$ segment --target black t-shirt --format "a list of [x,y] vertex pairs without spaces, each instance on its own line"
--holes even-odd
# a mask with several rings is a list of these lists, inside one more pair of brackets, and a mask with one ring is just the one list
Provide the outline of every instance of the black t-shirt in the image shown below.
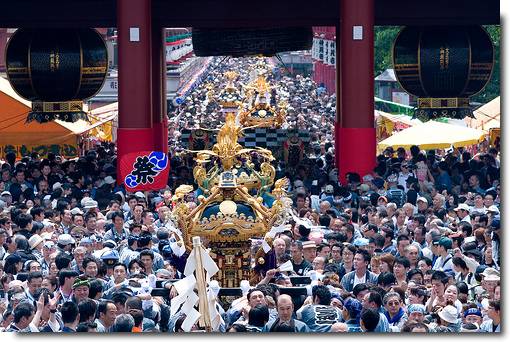
[[294,272],[300,276],[306,275],[305,274],[306,272],[312,269],[312,264],[307,261],[303,259],[304,260],[300,263],[302,264],[296,264],[292,261],[293,268]]

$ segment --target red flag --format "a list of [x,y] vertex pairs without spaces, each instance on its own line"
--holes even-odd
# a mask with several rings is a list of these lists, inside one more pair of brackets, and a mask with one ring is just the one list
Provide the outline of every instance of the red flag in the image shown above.
[[131,192],[151,190],[159,190],[166,187],[167,184],[170,165],[168,156],[164,152],[154,151],[141,151],[126,154],[121,157],[120,162],[120,180],[124,182],[127,191]]

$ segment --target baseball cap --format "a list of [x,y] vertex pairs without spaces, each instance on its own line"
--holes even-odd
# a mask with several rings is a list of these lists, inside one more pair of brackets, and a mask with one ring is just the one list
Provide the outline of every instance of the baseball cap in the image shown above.
[[442,246],[446,249],[451,249],[453,244],[451,239],[446,237],[441,237],[438,241],[434,241],[433,244],[434,245],[438,245]]
[[53,191],[57,191],[55,190],[62,188],[62,184],[59,182],[57,182],[53,184],[52,189]]
[[469,207],[466,203],[463,203],[459,204],[457,208],[454,209],[454,211],[463,210],[468,211],[469,213],[470,209],[471,211],[470,206]]
[[74,244],[75,242],[74,238],[71,235],[67,234],[63,234],[59,236],[57,242],[58,244],[63,245]]
[[55,243],[52,241],[45,241],[43,245],[43,248],[50,249],[54,248],[55,247]]
[[145,196],[142,192],[138,191],[136,192],[135,192],[134,196],[138,198],[140,198],[144,199],[145,197]]
[[3,191],[0,195],[1,196],[12,196],[12,194],[8,191]]
[[72,209],[71,212],[72,215],[80,214],[83,215],[83,211],[80,208],[76,207]]
[[428,205],[428,200],[424,197],[418,197],[416,201],[417,202],[421,201],[427,203]]

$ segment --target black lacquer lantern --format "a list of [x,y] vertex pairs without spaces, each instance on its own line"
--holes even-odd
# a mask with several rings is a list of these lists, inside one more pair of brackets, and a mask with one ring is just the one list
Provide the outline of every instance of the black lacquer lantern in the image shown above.
[[58,119],[63,121],[74,122],[81,118],[87,120],[86,114],[83,110],[83,100],[94,96],[101,88],[107,74],[108,60],[106,45],[100,34],[95,29],[29,29],[23,28],[17,30],[10,40],[6,49],[6,57],[7,75],[10,83],[16,92],[22,97],[32,102],[32,111],[28,114],[27,122],[34,120],[43,123]]
[[494,49],[489,34],[480,26],[434,26],[430,27],[410,26],[403,28],[399,33],[394,43],[393,50],[393,61],[395,73],[398,81],[405,91],[418,97],[418,107],[415,112],[415,117],[423,121],[444,117],[461,119],[467,116],[473,116],[469,103],[469,98],[482,90],[490,79],[493,67]]

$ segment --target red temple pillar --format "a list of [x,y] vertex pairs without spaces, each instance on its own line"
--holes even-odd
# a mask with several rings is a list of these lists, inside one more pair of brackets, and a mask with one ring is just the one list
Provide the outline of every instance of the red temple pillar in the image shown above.
[[154,150],[157,151],[168,152],[168,125],[167,114],[166,91],[166,50],[165,29],[163,28],[154,26],[152,32],[152,118],[154,145]]
[[154,147],[152,124],[152,104],[151,59],[151,0],[122,0],[117,2],[118,47],[119,83],[118,97],[119,101],[119,123],[117,144],[118,164],[122,158],[120,157],[132,152],[143,151],[152,151]]
[[360,0],[356,1],[341,1],[341,21],[338,34],[337,53],[338,58],[337,77],[338,92],[337,107],[337,120],[335,126],[335,144],[336,164],[339,169],[339,178],[343,182],[347,172],[357,172],[362,176],[371,172],[375,166],[376,152],[376,131],[374,125],[374,79],[373,75],[374,65],[374,0]]

